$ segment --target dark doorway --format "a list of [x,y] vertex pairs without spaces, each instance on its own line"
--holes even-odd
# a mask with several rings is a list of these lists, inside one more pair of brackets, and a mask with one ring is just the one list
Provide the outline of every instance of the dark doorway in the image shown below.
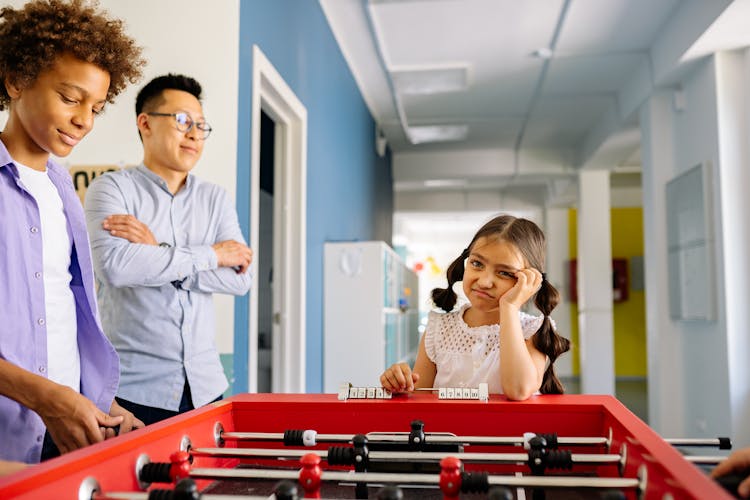
[[260,157],[260,188],[259,211],[259,243],[257,267],[258,291],[258,355],[257,392],[272,392],[273,329],[274,315],[273,306],[274,211],[275,123],[269,115],[261,110]]

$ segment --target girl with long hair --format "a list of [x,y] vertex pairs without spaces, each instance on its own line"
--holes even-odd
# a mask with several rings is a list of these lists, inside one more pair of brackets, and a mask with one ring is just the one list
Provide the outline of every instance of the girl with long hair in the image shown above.
[[[407,363],[396,363],[380,376],[381,385],[392,392],[410,391],[416,388],[463,387],[474,388],[483,382],[488,383],[489,393],[501,393],[512,400],[523,400],[538,392],[545,394],[563,394],[563,386],[555,374],[553,366],[556,359],[570,348],[570,341],[558,334],[549,316],[559,300],[559,293],[545,277],[545,238],[540,228],[531,221],[503,214],[487,222],[476,234],[468,246],[447,269],[448,287],[432,290],[432,300],[444,313],[431,311],[413,369]],[[455,309],[457,298],[452,286],[460,280],[469,303]],[[542,315],[537,316],[524,313],[520,309],[531,299]]]

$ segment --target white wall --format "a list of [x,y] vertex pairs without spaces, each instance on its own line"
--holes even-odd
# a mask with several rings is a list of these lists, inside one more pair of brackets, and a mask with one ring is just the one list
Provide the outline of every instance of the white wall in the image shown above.
[[747,94],[750,87],[750,49],[739,52],[726,52],[717,54],[718,106],[718,127],[720,139],[719,158],[721,168],[719,172],[719,189],[722,194],[720,201],[721,205],[722,253],[725,264],[724,277],[725,283],[727,368],[728,372],[728,394],[731,418],[731,432],[737,441],[746,444],[750,444],[750,397],[750,365],[748,361],[750,357],[750,309],[747,305],[747,298],[750,294],[750,265],[746,255],[750,247],[750,226],[747,222],[750,205],[747,194],[750,183],[750,172],[747,167],[750,160],[750,99]]
[[[750,357],[750,346],[746,335],[750,324],[747,309],[747,298],[750,294],[750,271],[746,254],[750,244],[746,216],[750,207],[747,197],[750,180],[747,173],[747,163],[750,158],[747,147],[749,106],[747,102],[750,67],[748,54],[719,53],[698,65],[681,83],[686,99],[685,110],[677,111],[670,105],[670,92],[655,93],[641,111],[641,126],[644,140],[643,155],[644,212],[649,214],[644,223],[646,250],[647,331],[649,348],[650,423],[666,436],[712,437],[729,434],[737,446],[750,445],[750,429],[747,425],[750,406],[747,396],[750,391],[747,362]],[[709,271],[715,278],[716,321],[677,321],[669,319],[667,260],[664,193],[666,181],[704,161],[712,165],[713,202],[711,206],[715,246],[715,260]]]
[[[714,408],[728,408],[726,357],[726,320],[724,306],[724,296],[723,261],[720,254],[721,214],[719,207],[720,193],[718,189],[718,179],[721,168],[718,152],[719,142],[716,101],[717,88],[715,60],[711,58],[700,65],[693,74],[683,82],[687,105],[683,111],[673,113],[674,127],[674,176],[678,175],[700,163],[710,161],[713,167],[714,202],[712,207],[716,245],[714,270],[708,271],[716,276],[716,289],[717,317],[715,322],[676,322],[675,326],[682,339],[683,373],[682,382],[685,386],[684,403],[685,424],[684,435],[693,436],[715,435],[729,432],[730,422],[729,412],[715,412]],[[716,369],[706,370],[706,363],[716,364]]]
[[[199,177],[223,186],[234,200],[236,184],[237,119],[239,38],[239,0],[224,0],[220,2],[208,2],[196,0],[100,0],[100,6],[125,22],[127,31],[144,49],[144,55],[148,62],[141,82],[127,88],[97,121],[94,130],[63,162],[72,165],[118,164],[131,165],[141,163],[142,151],[135,124],[134,107],[137,91],[152,78],[170,72],[182,73],[194,77],[202,84],[204,92],[203,107],[207,119],[214,129],[207,143],[201,160],[194,171]],[[224,354],[233,352],[233,297],[217,295],[215,299],[219,351]],[[18,0],[7,0],[3,3],[20,8],[26,2]],[[5,124],[6,115],[0,112],[0,123]]]
[[671,92],[655,92],[641,108],[640,119],[642,134],[643,182],[644,277],[646,297],[646,321],[647,339],[649,424],[659,433],[673,433],[664,437],[685,436],[683,412],[684,384],[680,381],[683,370],[682,339],[666,311],[669,311],[667,244],[666,237],[667,229],[664,202],[664,186],[673,175],[674,138],[671,108]]

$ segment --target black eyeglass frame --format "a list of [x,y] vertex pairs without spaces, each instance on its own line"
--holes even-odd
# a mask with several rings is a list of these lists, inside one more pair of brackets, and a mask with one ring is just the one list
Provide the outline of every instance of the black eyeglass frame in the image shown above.
[[[181,132],[186,133],[190,131],[194,126],[204,134],[200,139],[206,140],[212,131],[212,127],[205,121],[200,122],[196,122],[188,113],[184,112],[167,113],[159,112],[147,112],[146,115],[153,116],[174,117],[176,128]],[[182,129],[185,125],[181,124],[178,118],[180,115],[184,116],[187,120],[186,128]]]

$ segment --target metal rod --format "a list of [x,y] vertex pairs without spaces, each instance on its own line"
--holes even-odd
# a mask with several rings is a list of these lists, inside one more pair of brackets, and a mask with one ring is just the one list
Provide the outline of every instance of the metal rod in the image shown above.
[[[378,462],[394,461],[407,462],[438,462],[446,457],[454,457],[466,462],[493,463],[526,463],[530,457],[525,453],[489,453],[467,452],[369,451],[367,455],[369,461]],[[241,458],[253,457],[298,459],[307,454],[313,453],[323,459],[327,459],[328,450],[267,449],[263,448],[192,448],[191,453],[197,456],[207,456]],[[572,463],[579,464],[601,465],[618,463],[622,458],[620,454],[571,454]]]
[[298,460],[303,456],[307,454],[314,454],[326,460],[328,452],[325,450],[307,450],[285,449],[247,448],[191,448],[190,453],[195,456],[229,457],[234,458],[285,458]]
[[728,457],[724,456],[694,456],[687,455],[682,457],[691,463],[698,464],[714,465],[723,461]]
[[[637,488],[640,480],[633,478],[603,478],[560,476],[491,476],[487,477],[490,485],[498,485],[518,487],[583,488]],[[367,473],[328,471],[322,471],[321,480],[325,481],[406,484],[435,485],[439,484],[439,475],[390,473]],[[300,473],[295,470],[242,469],[196,468],[191,471],[190,476],[196,478],[207,479],[298,479]]]
[[668,443],[674,446],[690,446],[701,447],[699,446],[708,447],[721,447],[723,440],[716,438],[665,438],[664,440]]
[[[455,436],[442,433],[432,434],[427,432],[425,442],[433,444],[499,445],[512,445],[519,446],[525,443],[524,437],[480,436]],[[285,438],[283,433],[226,432],[222,432],[221,437],[225,440],[250,441],[281,441]],[[608,439],[604,437],[557,437],[558,445],[573,446],[586,446],[607,445]],[[409,433],[371,433],[366,435],[369,442],[386,443],[409,443]],[[351,442],[354,436],[353,434],[317,434],[315,438],[317,443]]]
[[[94,494],[90,500],[149,500],[149,493],[145,492],[113,492],[103,493],[99,492]],[[269,500],[270,496],[246,495],[216,494],[207,494],[203,493],[198,497],[202,500],[230,500],[234,499],[239,500]]]
[[[446,433],[424,433],[429,443],[439,444],[494,445],[521,445],[525,443],[524,437],[508,436],[457,436]],[[222,432],[221,437],[226,440],[249,441],[282,441],[285,433],[235,432]],[[719,438],[665,438],[664,441],[674,446],[721,447],[724,441]],[[557,436],[558,445],[571,446],[592,446],[608,444],[608,438],[602,437],[563,437]],[[408,442],[409,432],[374,432],[365,435],[370,442],[383,442],[404,443]],[[316,434],[315,440],[320,443],[351,442],[354,434]],[[424,388],[423,390],[436,390],[434,389]]]

